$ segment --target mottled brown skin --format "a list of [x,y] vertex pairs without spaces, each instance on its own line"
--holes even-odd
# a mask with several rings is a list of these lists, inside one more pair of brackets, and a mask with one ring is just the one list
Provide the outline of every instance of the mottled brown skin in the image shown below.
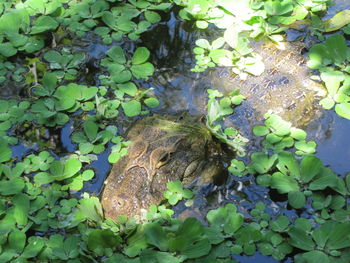
[[305,48],[305,44],[298,42],[288,42],[284,43],[284,49],[279,49],[271,42],[262,42],[255,45],[255,52],[262,57],[265,67],[265,71],[259,76],[250,76],[245,80],[241,80],[238,75],[230,74],[228,70],[224,69],[212,76],[213,86],[217,87],[220,91],[225,92],[235,89],[240,89],[242,94],[247,97],[245,104],[249,104],[250,108],[262,115],[269,111],[277,114],[291,122],[296,126],[300,126],[304,125],[313,119],[318,108],[318,103],[317,98],[325,95],[325,89],[321,84],[311,79],[312,71],[306,65],[306,59],[302,54]]
[[159,205],[163,199],[163,192],[166,191],[166,184],[170,181],[181,180],[186,185],[200,178],[201,184],[207,182],[222,171],[219,162],[221,151],[220,146],[212,140],[211,136],[205,125],[198,121],[184,119],[180,121],[172,117],[151,116],[147,117],[140,121],[132,127],[127,136],[132,142],[128,150],[128,154],[117,162],[113,167],[105,183],[105,187],[101,196],[104,212],[106,218],[115,218],[120,215],[127,215],[130,217],[140,216],[151,204]]

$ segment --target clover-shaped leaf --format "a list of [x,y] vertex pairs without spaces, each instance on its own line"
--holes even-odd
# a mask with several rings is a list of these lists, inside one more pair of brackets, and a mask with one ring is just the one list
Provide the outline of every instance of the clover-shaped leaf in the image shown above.
[[181,182],[179,181],[171,181],[167,183],[167,186],[168,190],[164,193],[164,197],[168,199],[168,202],[172,205],[174,205],[183,199],[187,199],[192,198],[193,194],[189,189],[184,189]]

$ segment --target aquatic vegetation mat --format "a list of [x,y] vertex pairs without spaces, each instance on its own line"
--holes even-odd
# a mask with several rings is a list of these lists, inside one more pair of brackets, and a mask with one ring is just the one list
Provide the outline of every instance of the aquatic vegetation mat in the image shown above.
[[[248,140],[234,127],[226,127],[223,122],[245,99],[237,89],[225,95],[214,89],[208,89],[208,108],[206,124],[213,135],[236,153],[237,158],[232,157],[228,167],[232,181],[246,178],[266,190],[266,202],[255,202],[247,209],[239,204],[227,202],[208,211],[202,221],[195,218],[177,219],[171,206],[178,204],[192,206],[196,196],[179,181],[168,183],[164,204],[150,207],[141,223],[123,216],[114,220],[104,218],[99,198],[85,192],[85,185],[96,183],[96,162],[104,158],[113,164],[126,155],[129,142],[122,137],[124,127],[119,124],[133,121],[151,112],[162,104],[148,82],[160,68],[153,62],[155,57],[139,38],[148,33],[171,12],[174,17],[188,21],[200,31],[215,29],[220,36],[211,39],[199,38],[193,45],[193,71],[202,72],[212,67],[225,66],[244,80],[249,74],[260,75],[264,70],[263,60],[254,51],[251,41],[270,40],[279,45],[283,39],[283,32],[298,23],[312,26],[310,32],[321,40],[310,48],[308,66],[317,72],[329,95],[319,102],[326,109],[334,109],[339,116],[350,119],[350,58],[349,39],[350,29],[349,10],[344,10],[324,22],[320,18],[330,4],[329,0],[262,0],[258,1],[238,0],[171,0],[85,0],[79,1],[57,0],[25,0],[19,1],[0,1],[0,81],[1,85],[0,118],[0,262],[127,262],[131,263],[170,262],[238,262],[237,255],[251,256],[257,253],[279,260],[292,260],[303,263],[330,262],[348,263],[350,259],[350,175],[337,175],[316,157],[317,143],[307,140],[307,133],[272,113],[265,114],[265,122],[253,129],[254,136],[261,138],[261,148],[245,157]],[[58,141],[68,128],[71,150],[64,149]],[[291,214],[271,210],[280,199],[285,201],[284,206]],[[93,44],[105,48],[101,55],[88,51]],[[20,146],[27,150],[20,153],[15,148]]]

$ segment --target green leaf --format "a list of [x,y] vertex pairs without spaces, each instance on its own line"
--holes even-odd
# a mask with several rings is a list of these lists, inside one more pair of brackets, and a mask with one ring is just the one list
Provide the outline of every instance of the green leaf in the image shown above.
[[1,148],[0,146],[0,163],[6,162],[10,160],[12,156],[12,152],[11,148],[2,146]]
[[350,120],[350,103],[339,103],[341,104],[336,104],[335,108],[335,112],[340,116],[342,117]]
[[331,233],[330,231],[329,239],[326,244],[327,248],[331,250],[336,250],[346,248],[350,246],[350,238],[349,234],[344,234],[346,233],[350,233],[350,224],[349,222],[337,223],[333,222],[333,225]]
[[103,216],[103,212],[102,207],[97,197],[90,197],[88,198],[84,198],[79,201],[78,210],[75,215],[76,219],[80,221],[82,219],[87,219],[91,220],[95,222],[99,222],[102,220]]
[[278,154],[278,162],[276,166],[282,173],[286,175],[290,175],[295,178],[299,178],[300,176],[299,164],[298,163],[295,157],[292,153],[284,151],[283,151],[279,153]]
[[204,29],[208,28],[209,24],[207,21],[196,21],[196,27],[200,29]]
[[292,207],[296,209],[300,209],[303,208],[306,202],[306,199],[304,194],[298,191],[294,192],[289,192],[288,195],[288,202]]
[[274,16],[278,16],[282,15],[287,14],[293,11],[293,6],[291,2],[289,1],[275,1],[269,0],[264,3],[264,8],[268,15]]
[[112,48],[107,51],[107,55],[111,58],[116,62],[120,64],[122,64],[126,63],[126,60],[123,49],[119,46],[113,46]]
[[65,179],[69,178],[73,176],[78,172],[79,172],[82,166],[82,163],[76,158],[73,157],[67,160],[63,161],[61,161],[53,162],[50,168],[50,170],[53,174],[55,176],[55,180],[61,181]]
[[290,237],[291,238],[289,244],[302,250],[311,251],[315,248],[315,245],[313,241],[309,235],[304,230],[294,227],[292,227],[288,232],[288,234]]
[[211,245],[208,239],[202,239],[195,243],[190,244],[187,246],[182,250],[181,249],[181,254],[185,256],[190,259],[194,258],[198,258],[208,254],[211,248]]
[[148,11],[144,12],[144,13],[146,20],[153,24],[159,22],[160,22],[161,18],[161,16],[157,13],[153,11]]
[[196,44],[196,45],[204,49],[210,49],[211,47],[210,43],[205,39],[199,39],[195,42]]
[[23,250],[25,246],[26,240],[26,234],[23,232],[17,229],[13,229],[10,233],[8,238],[8,242],[9,248],[14,250],[18,253],[20,254]]
[[264,174],[268,172],[273,166],[278,157],[276,154],[275,154],[270,157],[266,154],[262,152],[256,152],[251,155],[251,157],[252,163],[250,164],[254,170],[258,172],[260,174]]
[[0,54],[4,56],[5,57],[10,57],[16,54],[17,53],[17,49],[13,47],[11,43],[0,43]]
[[339,71],[327,70],[321,73],[321,79],[325,82],[328,92],[331,97],[334,97],[338,91],[341,82],[344,81],[345,76],[343,75],[345,74]]
[[150,55],[150,51],[146,48],[144,47],[140,47],[135,50],[135,51],[132,58],[132,64],[137,65],[141,64],[147,61]]
[[54,178],[47,173],[43,172],[35,174],[34,179],[35,184],[39,186],[46,184],[47,184],[54,181]]
[[149,223],[145,226],[144,230],[147,242],[147,243],[156,247],[162,251],[167,251],[168,249],[168,241],[167,236],[165,232],[161,226],[157,223],[155,222],[153,223]]
[[276,220],[270,222],[271,228],[273,231],[278,232],[284,232],[288,227],[290,223],[288,217],[284,216],[278,216]]
[[269,133],[269,129],[265,126],[255,126],[253,129],[253,134],[256,136],[265,136]]
[[79,143],[79,150],[81,153],[82,154],[87,154],[93,151],[94,147],[94,144],[93,144],[89,142],[85,142],[83,143]]
[[296,142],[295,143],[295,148],[299,150],[299,151],[296,152],[296,154],[303,155],[307,154],[311,154],[315,153],[316,149],[316,143],[313,141],[307,141],[309,142],[303,141],[298,141]]
[[9,195],[13,195],[18,194],[22,191],[25,186],[25,184],[22,178],[19,178],[17,177],[7,181],[4,180],[0,181],[0,194],[5,196]]
[[138,90],[137,86],[132,82],[126,82],[128,83],[118,84],[118,89],[127,94],[130,96],[135,96]]
[[327,187],[336,187],[338,182],[338,176],[332,173],[328,173],[330,174],[323,174],[319,177],[312,181],[309,185],[309,189],[312,190],[323,190]]
[[14,206],[14,216],[18,225],[23,226],[27,224],[28,220],[28,214],[30,206],[30,203],[28,195],[21,193],[15,196],[14,195],[13,201],[12,199]]
[[265,122],[265,125],[269,128],[278,136],[284,136],[289,134],[291,130],[291,123],[283,120],[280,116],[273,114],[271,114],[267,119]]
[[330,56],[334,62],[335,64],[340,65],[346,60],[347,56],[347,50],[348,50],[344,36],[343,36],[339,34],[335,34],[326,39],[326,45],[328,49]]
[[64,171],[64,178],[69,178],[76,174],[78,172],[79,172],[82,166],[82,163],[76,158],[70,158],[65,162]]
[[62,55],[58,52],[53,50],[49,50],[51,51],[46,52],[43,57],[44,57],[44,59],[51,63],[56,63],[60,64],[62,60]]
[[291,133],[290,136],[295,139],[298,140],[305,140],[307,135],[306,132],[301,129],[292,127],[291,129]]
[[207,219],[212,226],[215,227],[223,228],[224,232],[227,234],[231,234],[231,235],[235,232],[242,226],[243,222],[243,215],[236,212],[237,208],[232,204],[228,204],[223,208],[219,208],[215,210],[210,210],[207,214]]
[[125,114],[126,115],[129,117],[134,117],[140,114],[141,112],[141,103],[139,101],[133,100],[128,101],[130,102],[124,102],[121,104]]
[[334,99],[330,96],[326,96],[328,97],[321,99],[319,103],[323,108],[328,110],[333,108],[335,104],[335,103]]
[[179,263],[181,262],[179,258],[174,256],[169,253],[162,252],[156,251],[150,249],[147,249],[143,250],[140,256],[140,263]]
[[325,32],[330,32],[338,30],[348,24],[350,24],[350,10],[344,10],[339,12],[331,18],[325,21]]
[[315,250],[313,251],[312,251],[302,254],[302,258],[304,259],[306,263],[321,263],[319,262],[325,263],[329,263],[331,262],[329,258],[324,252]]
[[151,108],[155,108],[159,106],[159,101],[158,99],[154,97],[152,97],[145,99],[144,102],[147,106]]
[[86,120],[83,125],[83,128],[86,135],[90,141],[94,141],[96,139],[97,133],[99,129],[98,125],[92,120],[90,119],[91,120]]
[[309,59],[311,59],[307,62],[307,66],[312,69],[319,69],[332,63],[333,60],[326,46],[322,44],[316,44],[311,47],[309,53]]
[[140,64],[133,64],[130,69],[133,74],[134,75],[136,79],[147,78],[153,75],[154,71],[155,70],[153,65],[151,63],[147,62],[146,63]]
[[50,16],[39,16],[39,18],[38,18],[34,21],[33,26],[31,30],[31,34],[37,34],[49,31],[53,31],[54,30],[58,27],[59,23],[53,18]]
[[275,172],[272,176],[271,181],[271,187],[278,190],[278,192],[282,194],[292,192],[299,191],[299,186],[296,180],[293,178],[289,176],[283,174],[279,172]]
[[41,251],[45,244],[43,239],[42,237],[31,236],[28,240],[28,244],[25,248],[21,256],[25,258],[32,258],[38,255],[40,251]]
[[304,183],[308,183],[309,182],[318,174],[319,174],[323,166],[321,160],[314,156],[305,156],[301,162],[301,179]]
[[97,254],[102,256],[104,254],[100,251],[102,251],[107,248],[114,248],[119,243],[119,239],[111,230],[107,229],[93,229],[88,235],[87,246],[89,250],[93,251]]

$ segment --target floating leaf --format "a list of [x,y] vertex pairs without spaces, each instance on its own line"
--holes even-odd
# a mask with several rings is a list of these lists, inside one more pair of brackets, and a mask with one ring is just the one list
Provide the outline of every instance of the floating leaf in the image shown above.
[[253,134],[256,136],[264,136],[268,134],[269,133],[269,129],[265,126],[255,126],[253,129]]
[[289,235],[291,239],[289,243],[293,246],[296,247],[305,251],[312,251],[315,247],[315,245],[313,241],[309,235],[303,230],[295,227],[293,227],[288,231],[288,235]]
[[43,239],[42,237],[32,236],[28,238],[28,243],[23,252],[21,255],[24,258],[32,258],[38,255],[40,251],[41,251],[45,244]]
[[339,12],[331,18],[325,21],[325,32],[330,32],[338,30],[348,24],[350,24],[350,10],[344,10]]
[[142,64],[143,63],[147,61],[150,55],[150,51],[146,48],[144,47],[140,47],[135,50],[135,51],[132,58],[132,63],[136,65]]
[[145,227],[144,229],[147,242],[147,243],[152,245],[156,247],[162,251],[167,251],[168,249],[168,240],[165,232],[163,229],[158,223],[154,222],[155,223],[148,223]]
[[144,78],[148,78],[148,77],[153,75],[155,68],[154,70],[154,66],[151,63],[147,62],[139,65],[137,64],[131,66],[131,71],[135,77],[137,79]]
[[22,178],[14,178],[6,182],[5,180],[0,181],[0,194],[5,196],[9,195],[13,195],[18,194],[22,191],[25,186],[25,184]]
[[1,147],[0,148],[0,163],[9,161],[11,159],[12,155],[12,151],[9,147],[5,147],[3,146]]
[[243,215],[236,212],[237,208],[232,204],[228,204],[224,206],[226,207],[215,209],[217,210],[210,210],[207,215],[207,218],[211,225],[214,226],[222,228],[226,234],[232,234],[235,232],[242,226],[243,222]]
[[128,101],[130,102],[124,102],[121,104],[125,114],[126,115],[129,117],[133,117],[139,115],[141,112],[141,103],[139,101],[133,100]]
[[86,120],[83,125],[84,131],[86,135],[89,139],[91,141],[95,140],[96,138],[99,127],[98,126],[93,120]]
[[33,26],[31,30],[31,34],[37,34],[49,31],[51,31],[55,30],[58,26],[59,25],[57,21],[53,18],[50,16],[40,16],[39,18],[34,21]]
[[329,263],[331,262],[329,258],[324,252],[315,250],[313,251],[312,251],[302,254],[302,258],[308,263],[321,263],[319,262],[325,263]]
[[299,186],[296,180],[293,178],[289,176],[283,174],[279,172],[275,172],[272,176],[271,181],[271,187],[278,190],[278,192],[282,194],[292,192],[299,191]]
[[276,154],[270,157],[266,154],[261,152],[256,152],[258,153],[253,153],[251,156],[252,163],[251,164],[252,168],[258,172],[258,173],[263,174],[267,173],[271,168],[274,164],[278,157]]
[[350,103],[338,103],[340,104],[336,104],[335,108],[335,112],[340,116],[342,117],[350,120]]
[[17,49],[13,47],[11,43],[0,43],[0,54],[4,56],[5,57],[10,57],[16,54],[17,53]]
[[153,97],[149,98],[148,98],[144,100],[144,102],[147,106],[151,108],[155,108],[159,106],[159,100],[157,98]]
[[301,179],[304,183],[308,183],[309,182],[318,174],[319,174],[323,166],[321,160],[314,156],[305,156],[301,162]]
[[97,254],[102,256],[103,254],[103,250],[109,248],[113,248],[120,242],[120,238],[114,233],[111,230],[107,229],[93,229],[88,235],[87,246],[89,250],[93,251]]
[[288,202],[292,207],[296,209],[300,209],[303,208],[306,202],[306,200],[305,195],[301,192],[298,191],[294,192],[289,192],[288,195]]
[[30,203],[28,195],[22,193],[15,196],[14,197],[12,201],[14,205],[14,216],[16,221],[18,225],[23,226],[27,224],[28,220],[28,214],[30,206]]
[[291,123],[283,120],[280,116],[272,114],[271,115],[270,114],[265,122],[265,125],[271,129],[272,129],[275,134],[279,136],[284,136],[289,134],[291,129]]
[[25,246],[26,240],[26,234],[23,232],[17,229],[13,229],[10,233],[8,238],[9,248],[14,250],[15,251],[20,254],[23,250]]

